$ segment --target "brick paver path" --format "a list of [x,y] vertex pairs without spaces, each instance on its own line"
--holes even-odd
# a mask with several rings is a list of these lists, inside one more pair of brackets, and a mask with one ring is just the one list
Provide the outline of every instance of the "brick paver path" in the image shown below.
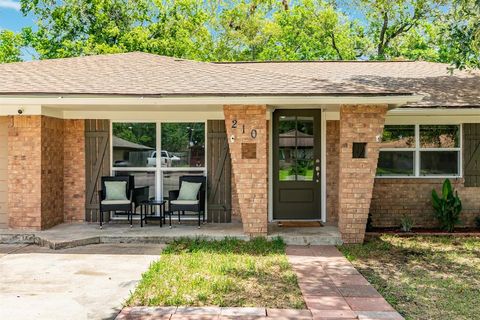
[[293,320],[303,320],[312,319],[312,313],[308,310],[275,309],[257,308],[231,308],[209,307],[128,307],[123,309],[121,313],[117,316],[116,320],[168,320],[227,320],[234,319],[257,320],[264,319]]
[[298,277],[298,282],[307,306],[313,315],[313,319],[319,319],[331,320],[336,319],[387,320],[400,320],[404,318],[390,306],[387,302],[334,246],[287,246],[287,252],[288,258]]

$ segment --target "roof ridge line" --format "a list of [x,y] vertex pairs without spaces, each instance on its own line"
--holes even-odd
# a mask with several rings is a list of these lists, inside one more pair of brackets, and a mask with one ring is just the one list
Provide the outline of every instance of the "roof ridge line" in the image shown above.
[[442,62],[434,62],[419,60],[279,60],[251,61],[244,60],[240,61],[212,61],[212,63],[219,64],[257,64],[270,63],[274,64],[279,63],[277,64],[286,63],[394,63],[417,62],[438,63]]

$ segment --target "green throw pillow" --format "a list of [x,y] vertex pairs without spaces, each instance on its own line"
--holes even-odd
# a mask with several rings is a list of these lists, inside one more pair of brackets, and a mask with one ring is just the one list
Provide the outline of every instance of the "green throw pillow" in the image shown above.
[[202,184],[200,183],[195,183],[184,181],[181,186],[177,200],[197,200],[197,195],[200,189]]
[[104,200],[129,200],[127,199],[126,190],[126,186],[127,182],[125,181],[105,181],[106,195],[106,199]]

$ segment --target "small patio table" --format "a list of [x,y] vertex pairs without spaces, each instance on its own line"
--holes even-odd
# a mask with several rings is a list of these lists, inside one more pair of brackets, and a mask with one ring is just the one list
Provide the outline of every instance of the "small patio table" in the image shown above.
[[[141,227],[143,227],[143,222],[144,220],[146,225],[147,223],[147,219],[159,219],[160,223],[159,224],[161,228],[165,222],[165,207],[166,201],[164,200],[146,200],[148,201],[143,201],[141,204],[140,218],[141,222]],[[160,216],[153,215],[153,214],[157,205],[160,209]],[[150,212],[150,214],[147,213]]]

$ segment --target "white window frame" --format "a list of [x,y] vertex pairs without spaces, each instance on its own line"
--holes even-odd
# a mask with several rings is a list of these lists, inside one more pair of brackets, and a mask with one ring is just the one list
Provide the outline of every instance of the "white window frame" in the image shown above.
[[[110,143],[110,172],[112,176],[117,172],[155,172],[155,200],[164,200],[163,191],[163,178],[164,172],[181,172],[179,171],[201,172],[207,177],[207,134],[208,130],[207,125],[207,121],[186,121],[178,119],[180,120],[160,120],[156,121],[146,120],[114,120],[110,121],[110,128],[109,137],[111,143],[113,137],[113,123],[155,123],[156,127],[156,149],[157,154],[155,167],[115,167],[113,160],[113,144]],[[204,167],[161,167],[161,127],[162,123],[204,123],[204,141],[205,145],[204,150]],[[116,216],[112,213],[112,219],[127,219],[123,216]],[[205,214],[208,214],[207,204],[205,204]]]
[[[417,123],[413,124],[387,124],[390,126],[409,125],[413,125],[415,129],[415,146],[412,148],[380,148],[378,152],[384,151],[397,152],[403,151],[414,152],[414,175],[376,175],[376,178],[381,179],[429,179],[442,179],[449,178],[454,179],[463,177],[463,157],[462,153],[463,141],[463,128],[462,124],[455,123],[449,124],[440,124]],[[427,151],[458,151],[458,167],[457,169],[458,175],[420,175],[420,153]],[[459,147],[453,148],[420,148],[420,125],[455,125],[459,126]]]

